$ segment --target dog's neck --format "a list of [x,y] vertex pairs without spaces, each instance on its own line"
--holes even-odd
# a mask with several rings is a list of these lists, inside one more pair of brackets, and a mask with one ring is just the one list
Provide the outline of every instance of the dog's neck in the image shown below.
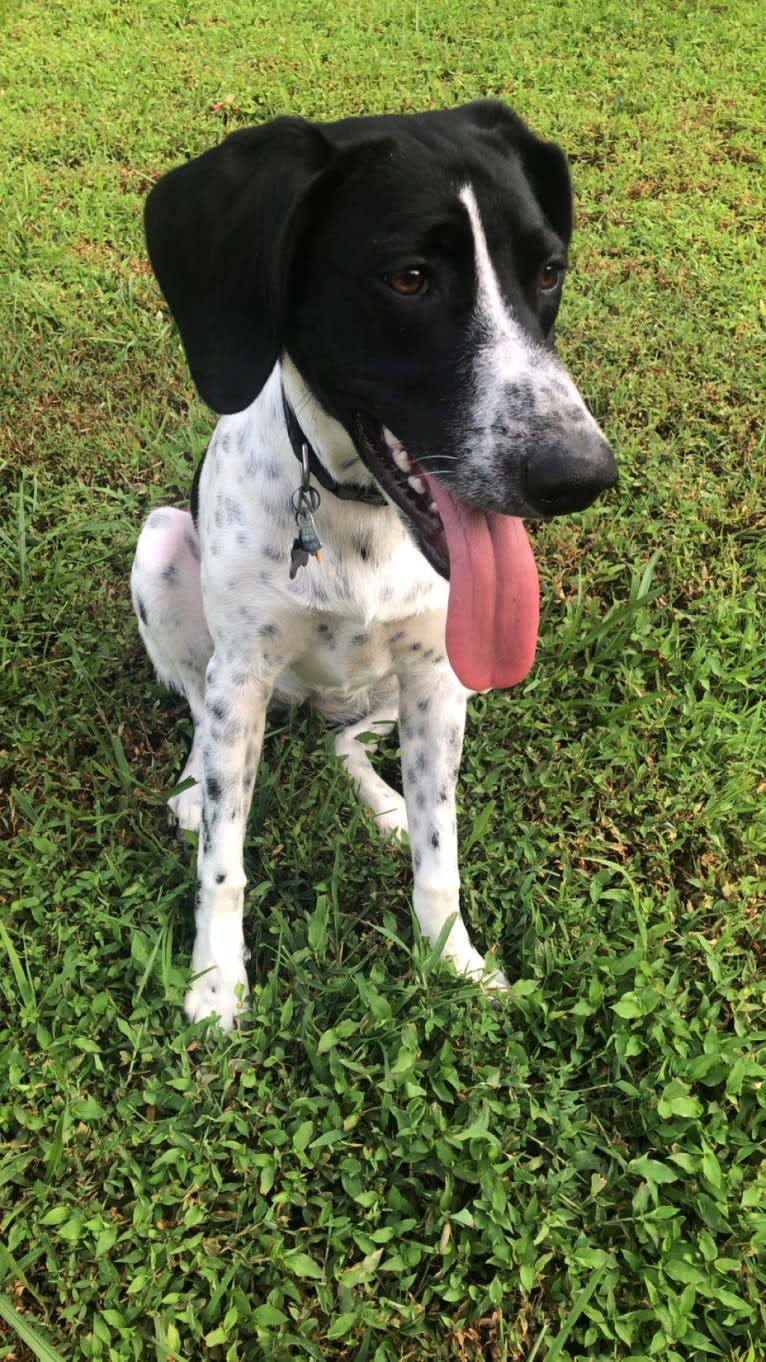
[[288,438],[296,459],[301,467],[304,491],[313,479],[323,488],[339,499],[353,501],[372,506],[383,506],[387,504],[382,492],[376,485],[365,485],[355,482],[339,482],[333,477],[308,440],[287,398],[283,387],[282,392],[285,422]]
[[282,387],[284,395],[306,439],[332,480],[341,485],[355,484],[364,489],[377,490],[377,485],[360,459],[350,437],[341,424],[327,413],[313,394],[290,358],[285,353],[280,363]]

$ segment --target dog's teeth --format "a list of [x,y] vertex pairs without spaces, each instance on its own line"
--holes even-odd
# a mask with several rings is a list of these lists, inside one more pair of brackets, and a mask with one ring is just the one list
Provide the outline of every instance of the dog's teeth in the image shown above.
[[404,473],[409,473],[412,468],[412,462],[403,446],[401,442],[388,428],[383,427],[383,432],[384,440],[391,455],[397,467]]
[[428,508],[430,512],[434,514],[438,514],[438,508],[436,502],[433,500],[431,500]]
[[417,494],[421,495],[426,492],[426,485],[422,478],[418,476],[412,476],[407,479],[409,485]]

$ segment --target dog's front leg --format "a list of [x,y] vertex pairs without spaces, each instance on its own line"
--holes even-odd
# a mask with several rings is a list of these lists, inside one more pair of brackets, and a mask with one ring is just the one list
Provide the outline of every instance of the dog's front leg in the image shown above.
[[[446,665],[442,668],[402,679],[400,693],[400,739],[404,790],[414,875],[413,907],[422,933],[433,944],[440,938],[450,918],[454,920],[443,945],[442,958],[450,960],[458,972],[483,977],[486,968],[484,959],[471,943],[460,909],[455,793],[461,755],[466,711],[467,693]],[[495,987],[504,987],[504,977],[497,972],[486,976],[486,982]]]
[[244,675],[225,663],[220,655],[214,655],[207,670],[203,737],[202,809],[198,857],[196,932],[192,960],[193,982],[185,998],[186,1013],[194,1022],[217,1013],[223,1029],[230,1030],[247,990],[242,916],[245,881],[243,848],[246,824],[263,738],[266,711],[271,692],[271,683],[251,674]]

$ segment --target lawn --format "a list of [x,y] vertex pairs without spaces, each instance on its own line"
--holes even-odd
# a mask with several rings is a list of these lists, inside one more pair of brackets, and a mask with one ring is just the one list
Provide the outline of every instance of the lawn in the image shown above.
[[[0,276],[2,665],[0,923],[0,1360],[56,1360],[439,1362],[763,1361],[766,1357],[766,987],[762,935],[766,891],[764,322],[762,246],[765,34],[760,4],[539,0],[534,4],[435,0],[5,1],[0,6]],[[440,969],[415,937],[407,850],[378,840],[333,761],[329,734],[312,715],[277,716],[269,731],[246,850],[252,995],[244,1027],[228,1037],[184,1021],[195,847],[169,829],[164,806],[190,739],[184,708],[155,684],[129,611],[128,570],[139,523],[152,505],[183,500],[213,421],[194,394],[177,339],[144,258],[141,202],[159,173],[232,129],[288,110],[314,117],[449,105],[484,94],[503,98],[569,152],[577,193],[577,237],[558,333],[561,351],[618,453],[621,487],[587,512],[536,531],[545,609],[537,664],[523,686],[473,700],[459,796],[464,904],[475,940],[502,960],[514,986],[500,1003]]]

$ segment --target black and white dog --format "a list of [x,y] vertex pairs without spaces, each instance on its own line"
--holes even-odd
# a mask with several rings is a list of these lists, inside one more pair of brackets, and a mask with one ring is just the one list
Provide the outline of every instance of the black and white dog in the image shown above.
[[[409,833],[414,871],[414,908],[422,931],[458,969],[502,988],[502,975],[489,974],[461,919],[454,798],[468,693],[519,682],[533,664],[538,622],[538,574],[521,517],[546,518],[584,508],[617,479],[613,454],[551,346],[572,226],[572,198],[565,156],[499,103],[479,102],[444,112],[348,119],[320,126],[290,116],[238,133],[161,179],[146,203],[146,233],[152,265],[177,323],[200,395],[221,416],[194,485],[191,513],[169,508],[152,512],[139,539],[131,585],[141,634],[161,680],[187,697],[196,729],[184,776],[197,782],[170,801],[182,827],[200,829],[194,977],[185,1005],[192,1020],[214,1015],[230,1028],[247,989],[242,923],[244,834],[270,699],[312,703],[342,726],[335,741],[360,797],[382,829]],[[373,769],[360,735],[387,731],[399,719],[404,797],[391,790]]]

